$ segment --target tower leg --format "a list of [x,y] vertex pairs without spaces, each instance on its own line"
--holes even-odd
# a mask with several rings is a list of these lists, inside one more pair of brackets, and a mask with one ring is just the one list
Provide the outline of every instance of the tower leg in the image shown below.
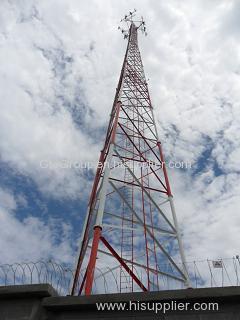
[[86,282],[85,289],[85,293],[86,295],[90,295],[92,290],[93,279],[94,277],[94,273],[96,262],[97,254],[99,242],[101,235],[102,228],[99,226],[95,226],[94,231],[92,246],[90,256],[89,263],[87,269]]
[[183,266],[183,271],[185,275],[186,278],[185,283],[186,288],[190,288],[191,286],[191,284],[187,268],[186,260],[184,250],[182,241],[179,228],[174,205],[172,196],[169,196],[169,199],[172,213],[175,227],[177,231],[177,238],[179,246],[180,255],[182,260]]
[[99,242],[101,236],[102,226],[101,228],[103,218],[107,189],[107,185],[110,173],[110,167],[109,165],[111,161],[114,149],[114,144],[116,132],[121,103],[119,100],[117,103],[115,120],[114,120],[112,132],[110,140],[110,144],[108,154],[106,160],[107,165],[105,169],[104,174],[102,185],[99,195],[99,200],[100,198],[97,214],[96,220],[96,224],[94,228],[94,232],[92,245],[89,262],[87,269],[86,283],[85,288],[85,295],[91,295],[94,273]]

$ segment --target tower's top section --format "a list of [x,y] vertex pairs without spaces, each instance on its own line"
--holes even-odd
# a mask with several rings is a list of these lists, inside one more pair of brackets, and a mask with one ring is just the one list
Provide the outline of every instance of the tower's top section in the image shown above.
[[124,37],[124,39],[125,39],[129,38],[131,25],[133,25],[138,29],[146,36],[147,34],[146,29],[146,25],[144,20],[142,16],[141,19],[138,18],[136,13],[137,11],[135,8],[134,10],[129,12],[129,14],[126,14],[123,19],[120,20],[120,24],[121,24],[118,28],[122,33]]

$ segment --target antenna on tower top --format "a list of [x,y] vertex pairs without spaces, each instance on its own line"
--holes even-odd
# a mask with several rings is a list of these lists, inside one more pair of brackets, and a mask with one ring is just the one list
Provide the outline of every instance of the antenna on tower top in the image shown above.
[[146,36],[147,35],[146,28],[146,24],[142,16],[140,20],[139,19],[135,19],[137,10],[135,8],[134,10],[129,12],[129,14],[126,14],[120,21],[120,23],[124,26],[118,26],[118,28],[121,32],[123,35],[124,39],[127,39],[129,36],[130,32],[130,28],[133,23],[136,27],[138,29]]

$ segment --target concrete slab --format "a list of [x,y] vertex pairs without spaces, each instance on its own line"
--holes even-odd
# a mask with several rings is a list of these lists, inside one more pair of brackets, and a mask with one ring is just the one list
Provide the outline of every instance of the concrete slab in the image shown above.
[[240,287],[234,286],[235,287],[213,288],[185,289],[179,290],[173,290],[153,292],[140,292],[134,293],[112,294],[108,294],[85,296],[75,297],[77,296],[55,297],[46,298],[42,301],[45,308],[80,308],[86,306],[90,307],[91,305],[95,307],[96,302],[119,302],[138,301],[142,302],[153,301],[166,301],[170,300],[183,301],[187,301],[194,300],[199,301],[204,300],[205,302],[212,301],[224,302],[231,301],[240,302]]
[[58,296],[58,294],[54,288],[51,285],[47,284],[33,284],[29,285],[24,285],[4,286],[0,286],[0,299],[5,299],[20,298],[25,297],[23,298],[30,297],[43,297]]
[[[140,293],[112,294],[85,296],[78,297],[64,296],[66,297],[57,296],[57,292],[48,284],[42,284],[40,285],[28,285],[18,286],[0,287],[0,320],[56,320],[63,319],[61,320],[108,319],[123,320],[127,319],[132,320],[152,320],[154,319],[175,320],[240,320],[240,287],[209,288],[197,289],[190,289]],[[128,301],[152,303],[176,301],[177,303],[182,302],[190,302],[191,305],[197,302],[219,302],[219,309],[215,310],[207,310],[197,311],[192,309],[182,311],[176,310],[172,310],[164,314],[161,311],[157,314],[150,310],[146,311],[127,309],[123,311],[111,310],[98,311],[96,307],[96,302],[130,302]]]

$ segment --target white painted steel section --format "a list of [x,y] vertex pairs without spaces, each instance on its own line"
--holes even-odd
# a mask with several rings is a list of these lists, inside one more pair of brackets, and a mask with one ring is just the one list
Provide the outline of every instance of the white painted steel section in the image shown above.
[[113,153],[114,145],[115,144],[111,143],[109,148],[109,152],[105,162],[106,164],[104,173],[103,178],[102,187],[99,194],[99,205],[97,213],[96,222],[96,224],[94,225],[102,227],[102,223],[104,210],[106,198],[108,182],[110,173],[110,164],[112,157]]
[[191,285],[187,269],[186,264],[186,260],[183,245],[181,237],[179,230],[178,222],[177,220],[175,208],[172,196],[169,196],[169,200],[171,208],[174,224],[176,230],[178,243],[179,245],[179,249],[181,257],[183,264],[183,271],[185,275],[186,279],[185,284],[186,287],[191,287]]
[[[78,250],[78,256],[77,254],[76,259],[74,265],[75,266],[74,271],[77,269],[78,262],[82,246],[84,235],[87,225],[88,218],[89,218],[90,211],[90,207],[88,204],[87,213],[85,217],[84,224],[82,229],[81,236],[79,241]],[[73,286],[74,278],[75,277],[72,277],[70,282],[69,291],[70,293]]]

